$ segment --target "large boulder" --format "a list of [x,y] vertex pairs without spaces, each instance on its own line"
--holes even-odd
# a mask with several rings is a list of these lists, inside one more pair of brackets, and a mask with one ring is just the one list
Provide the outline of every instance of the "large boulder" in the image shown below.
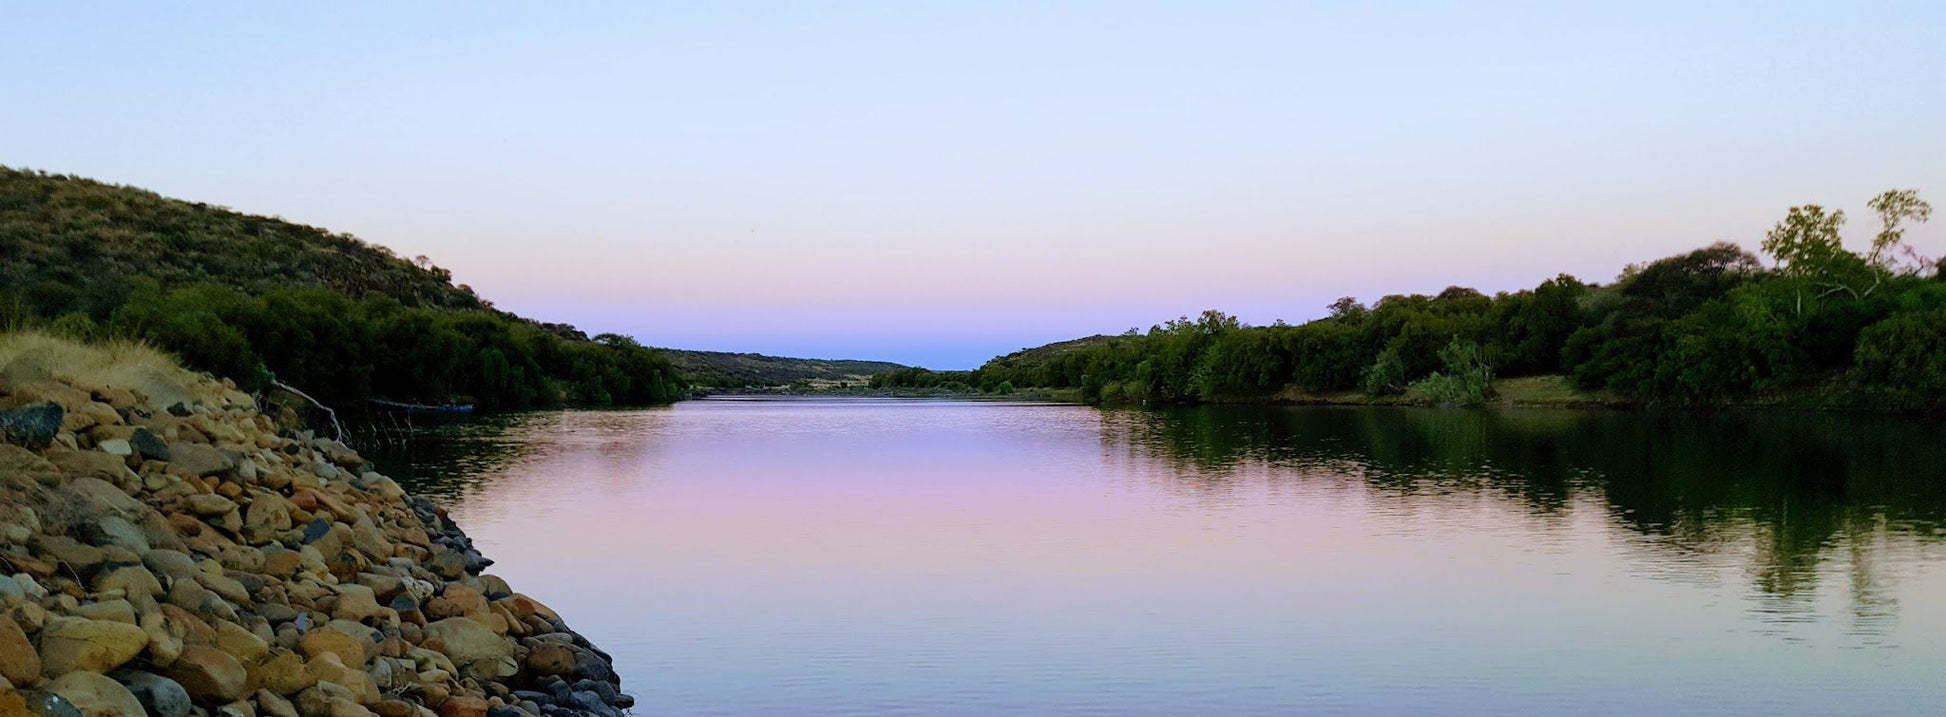
[[49,617],[41,632],[39,651],[44,675],[52,678],[76,671],[106,673],[134,658],[148,645],[149,637],[139,626],[120,622],[64,616]]
[[162,671],[164,675],[180,684],[195,701],[210,704],[228,703],[244,696],[248,683],[248,674],[237,659],[217,648],[200,645],[189,645],[184,648],[176,660]]
[[[41,661],[36,649],[16,622],[10,617],[0,616],[0,676],[17,687],[25,687],[37,681],[41,675]],[[11,585],[11,579],[0,577]]]
[[104,675],[87,671],[78,671],[65,674],[46,685],[46,691],[62,696],[72,703],[84,717],[120,717],[144,714],[145,710],[141,702],[122,684]]
[[34,450],[44,449],[50,446],[63,425],[65,410],[59,403],[48,402],[41,404],[0,411],[0,440]]
[[133,670],[120,670],[110,675],[125,686],[143,706],[150,717],[186,717],[192,710],[191,698],[185,689],[175,681],[152,673]]
[[456,664],[468,664],[484,661],[496,661],[514,656],[516,646],[513,641],[498,634],[487,625],[467,617],[452,617],[428,624],[424,629],[427,640],[438,640],[441,644],[439,651],[451,658]]

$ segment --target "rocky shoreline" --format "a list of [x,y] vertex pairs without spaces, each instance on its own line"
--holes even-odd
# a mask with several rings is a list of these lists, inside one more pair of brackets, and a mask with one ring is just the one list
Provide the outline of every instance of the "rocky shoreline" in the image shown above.
[[233,385],[182,370],[140,347],[90,347],[32,335],[7,337],[0,351],[0,668],[0,717],[105,715],[319,717],[511,717],[515,715],[619,716],[632,706],[608,657],[548,608],[483,570],[491,565],[441,507],[407,493],[343,444],[273,419]]

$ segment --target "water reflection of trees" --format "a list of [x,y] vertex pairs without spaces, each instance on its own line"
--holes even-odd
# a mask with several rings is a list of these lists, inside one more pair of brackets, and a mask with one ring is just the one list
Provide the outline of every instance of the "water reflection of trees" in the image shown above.
[[[1755,412],[1677,413],[1553,410],[1479,411],[1321,407],[1296,409],[1205,407],[1167,410],[1103,412],[1107,438],[1169,460],[1183,480],[1220,483],[1246,466],[1322,467],[1360,474],[1376,492],[1404,495],[1427,490],[1475,490],[1506,496],[1530,515],[1545,518],[1564,512],[1578,499],[1598,499],[1614,522],[1639,536],[1641,549],[1720,557],[1729,546],[1754,546],[1746,568],[1763,601],[1758,610],[1783,614],[1807,607],[1821,563],[1835,559],[1847,573],[1855,623],[1864,628],[1887,619],[1890,608],[1874,566],[1892,540],[1938,543],[1946,525],[1946,425],[1889,417]],[[1292,480],[1316,472],[1293,469]]]
[[[479,493],[559,480],[572,474],[578,488],[588,488],[591,480],[615,481],[614,489],[632,479],[644,452],[658,447],[671,409],[666,407],[622,409],[586,409],[480,415],[463,421],[416,426],[406,442],[382,445],[364,452],[382,471],[399,481],[406,490],[452,505]],[[547,469],[528,469],[539,462],[550,462]]]

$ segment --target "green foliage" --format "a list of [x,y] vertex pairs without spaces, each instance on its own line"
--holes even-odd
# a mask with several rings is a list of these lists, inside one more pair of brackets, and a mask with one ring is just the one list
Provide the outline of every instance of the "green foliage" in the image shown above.
[[1407,384],[1407,368],[1398,348],[1391,346],[1382,351],[1362,376],[1360,385],[1365,394],[1373,396],[1390,396],[1402,393]]
[[1860,333],[1851,376],[1879,397],[1906,408],[1938,410],[1946,407],[1946,309],[1901,314],[1872,325]]
[[1562,274],[1528,290],[1490,296],[1458,286],[1433,295],[1387,295],[1368,307],[1349,297],[1331,303],[1324,318],[1303,324],[1250,327],[1216,311],[1171,321],[1142,333],[1092,337],[1004,355],[957,381],[990,387],[1004,380],[1023,387],[1075,388],[1087,402],[1157,404],[1265,400],[1297,393],[1323,394],[1358,389],[1369,395],[1438,403],[1477,404],[1490,398],[1493,376],[1526,377],[1565,374],[1580,390],[1598,390],[1642,402],[1719,403],[1772,398],[1821,389],[1847,374],[1881,406],[1938,405],[1921,349],[1900,353],[1887,337],[1894,328],[1916,346],[1932,346],[1922,319],[1946,308],[1946,275],[1921,278],[1923,260],[1902,243],[1902,227],[1928,218],[1931,207],[1907,190],[1875,197],[1871,205],[1884,224],[1870,257],[1852,254],[1837,240],[1843,214],[1811,206],[1793,208],[1762,243],[1782,268],[1767,271],[1755,255],[1723,241],[1687,253],[1628,267],[1613,284],[1595,286]]
[[1481,405],[1491,397],[1493,372],[1478,344],[1456,337],[1438,352],[1443,368],[1412,384],[1407,393],[1419,401],[1443,405]]

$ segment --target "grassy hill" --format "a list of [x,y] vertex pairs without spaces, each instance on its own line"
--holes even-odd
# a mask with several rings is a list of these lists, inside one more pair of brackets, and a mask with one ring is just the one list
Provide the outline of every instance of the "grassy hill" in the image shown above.
[[535,322],[497,309],[423,257],[408,260],[350,235],[72,176],[0,167],[0,321],[12,326],[40,326],[83,338],[129,337],[156,344],[197,369],[232,379],[248,391],[284,381],[339,406],[380,398],[428,402],[462,401],[503,408],[570,403],[625,403],[667,401],[687,390],[667,358],[622,336],[587,337],[567,326]]
[[768,356],[761,354],[661,349],[690,383],[710,388],[745,388],[786,386],[800,381],[865,383],[871,375],[906,368],[900,364],[879,361],[810,359]]

